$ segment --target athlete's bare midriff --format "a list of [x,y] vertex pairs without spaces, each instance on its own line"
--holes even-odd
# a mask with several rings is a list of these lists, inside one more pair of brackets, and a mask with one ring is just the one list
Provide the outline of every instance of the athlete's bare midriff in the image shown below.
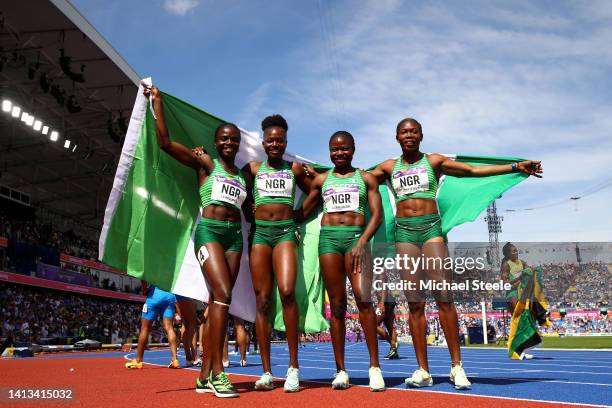
[[396,218],[401,218],[422,216],[432,214],[438,214],[438,209],[437,204],[435,200],[422,198],[411,198],[404,200],[397,203]]
[[280,221],[289,220],[293,219],[293,208],[286,204],[262,204],[257,207],[255,214],[255,219],[259,220],[268,221]]
[[237,222],[241,222],[240,210],[220,205],[211,204],[202,210],[202,216],[205,218],[222,221]]
[[323,215],[321,222],[322,226],[365,226],[365,218],[362,214],[352,211],[347,211],[345,212],[339,212],[327,213]]

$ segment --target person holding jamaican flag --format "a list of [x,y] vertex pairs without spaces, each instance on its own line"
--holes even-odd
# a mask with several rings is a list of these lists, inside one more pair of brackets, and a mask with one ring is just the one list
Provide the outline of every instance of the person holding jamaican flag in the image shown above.
[[506,296],[509,310],[512,316],[508,346],[509,358],[514,359],[532,359],[533,355],[526,353],[527,350],[541,344],[541,338],[537,329],[538,325],[548,325],[547,312],[547,306],[541,284],[541,268],[531,268],[523,261],[518,258],[518,251],[515,245],[509,242],[501,249],[504,256],[501,267],[501,276],[503,280],[512,284],[512,289],[507,292]]

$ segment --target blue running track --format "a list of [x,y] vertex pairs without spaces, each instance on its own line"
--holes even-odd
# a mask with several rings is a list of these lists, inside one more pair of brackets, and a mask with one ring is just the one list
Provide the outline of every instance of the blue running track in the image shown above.
[[[609,406],[612,402],[612,351],[560,350],[534,350],[535,359],[527,361],[511,361],[504,349],[462,348],[462,357],[465,370],[473,384],[473,389],[469,391],[457,391],[449,381],[450,359],[446,348],[428,347],[430,369],[434,379],[434,386],[425,390],[448,393],[469,393],[475,395]],[[336,370],[331,343],[310,343],[299,350],[300,374],[302,380],[330,383]],[[380,342],[381,366],[388,388],[405,389],[404,381],[417,367],[412,346],[402,344],[399,349],[400,360],[382,360],[388,349],[388,344]],[[369,359],[365,343],[346,343],[346,367],[353,385],[368,385]],[[239,355],[230,355],[231,366],[225,371],[230,373],[259,376],[261,372],[260,355],[247,355],[248,367],[239,367]],[[273,344],[272,349],[273,376],[282,378],[286,373],[289,356],[286,344]],[[145,362],[162,365],[168,364],[170,357],[168,349],[145,352]],[[183,353],[180,349],[179,354],[184,365]]]

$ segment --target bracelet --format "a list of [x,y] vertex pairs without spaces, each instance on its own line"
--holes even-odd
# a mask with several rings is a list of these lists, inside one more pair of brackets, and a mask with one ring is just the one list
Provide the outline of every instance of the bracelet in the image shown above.
[[518,163],[516,162],[512,163],[511,166],[512,172],[518,172]]

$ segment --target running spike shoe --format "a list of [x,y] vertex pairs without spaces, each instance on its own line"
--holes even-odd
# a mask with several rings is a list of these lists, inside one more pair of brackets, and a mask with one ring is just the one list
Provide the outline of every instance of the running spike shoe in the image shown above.
[[405,379],[405,384],[409,387],[419,388],[424,387],[431,387],[433,384],[433,380],[429,372],[421,368],[416,369],[411,377]]

